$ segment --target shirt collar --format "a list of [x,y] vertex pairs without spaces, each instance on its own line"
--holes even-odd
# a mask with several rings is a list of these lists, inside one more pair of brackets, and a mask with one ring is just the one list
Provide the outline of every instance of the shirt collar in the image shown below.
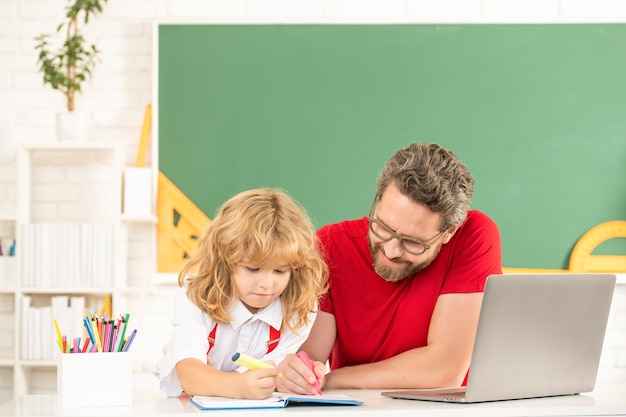
[[283,310],[280,298],[280,296],[269,305],[255,314],[251,313],[246,307],[241,300],[238,299],[229,313],[232,319],[231,325],[235,330],[248,322],[252,322],[258,320],[263,321],[275,329],[280,330],[282,324]]

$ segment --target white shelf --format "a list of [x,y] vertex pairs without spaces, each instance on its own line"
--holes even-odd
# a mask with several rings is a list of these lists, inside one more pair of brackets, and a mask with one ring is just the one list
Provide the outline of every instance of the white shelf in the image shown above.
[[48,368],[52,367],[56,368],[57,364],[58,363],[54,360],[43,360],[39,361],[31,360],[20,360],[19,363],[20,366],[30,368]]
[[20,292],[23,294],[40,294],[57,295],[61,294],[72,295],[80,295],[84,294],[95,295],[109,295],[116,291],[112,288],[89,288],[53,287],[42,288],[34,287],[20,287]]
[[31,151],[32,150],[62,150],[66,151],[81,150],[115,150],[119,148],[119,145],[113,143],[97,142],[52,142],[50,143],[39,143],[27,144],[23,146],[23,149]]
[[[127,235],[125,229],[128,225],[139,223],[156,224],[156,218],[149,216],[124,216],[120,213],[122,205],[122,183],[125,160],[123,147],[112,143],[68,142],[29,144],[17,149],[17,216],[7,216],[6,221],[14,222],[17,233],[17,268],[15,285],[0,289],[0,294],[14,297],[13,348],[9,358],[0,358],[0,366],[13,369],[13,398],[32,393],[33,389],[41,390],[40,382],[36,381],[38,373],[56,369],[56,359],[24,359],[22,345],[23,336],[21,330],[24,319],[21,306],[25,297],[31,297],[32,305],[38,307],[50,305],[51,297],[62,295],[73,296],[85,296],[88,309],[91,302],[101,302],[103,298],[110,296],[115,310],[111,314],[119,314],[125,310],[126,284],[126,257]],[[37,285],[38,275],[32,272],[27,276],[34,277],[30,285],[24,285],[27,272],[19,259],[25,252],[23,247],[25,240],[20,235],[27,226],[36,223],[100,223],[103,219],[112,226],[113,243],[112,266],[112,284],[100,288],[92,286],[81,274],[78,279],[82,279],[83,285],[60,285],[49,287]],[[46,186],[74,189],[76,177],[80,177],[79,186],[89,190],[87,196],[95,195],[93,189],[102,190],[102,201],[95,202],[96,210],[78,210],[64,201],[42,201],[39,195],[33,200],[33,190],[40,192]],[[33,173],[39,163],[43,169],[49,166],[60,171],[59,180],[51,183],[37,180]],[[50,358],[50,345],[45,345],[49,350],[41,349],[45,353],[25,356],[32,358]],[[55,215],[51,222],[42,210],[53,210]],[[79,197],[81,203],[93,204],[89,197]],[[66,274],[50,274],[63,279]],[[36,242],[38,237],[29,236],[29,240]],[[52,267],[62,269],[58,264],[51,262]],[[77,254],[85,248],[79,245]],[[99,170],[91,176],[91,169]],[[56,392],[56,387],[52,386],[50,392]],[[102,242],[111,242],[104,236]],[[85,176],[79,170],[86,170]],[[99,242],[100,234],[94,241]],[[56,161],[64,161],[62,166]]]
[[117,290],[118,293],[130,296],[158,295],[162,294],[161,288],[157,287],[153,285],[149,285],[145,286],[141,285],[142,286],[130,286]]
[[153,215],[147,215],[143,216],[135,215],[122,214],[120,218],[121,221],[127,223],[143,223],[156,224],[157,222],[157,217]]
[[178,273],[155,273],[152,278],[152,284],[157,285],[178,285]]

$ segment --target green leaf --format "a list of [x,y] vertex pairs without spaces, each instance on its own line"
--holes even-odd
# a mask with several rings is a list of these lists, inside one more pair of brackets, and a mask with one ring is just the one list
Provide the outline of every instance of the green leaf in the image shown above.
[[[35,48],[38,58],[39,69],[43,76],[43,82],[50,85],[53,89],[61,91],[66,97],[68,101],[68,108],[75,91],[82,91],[82,84],[89,79],[96,64],[96,57],[100,51],[92,44],[88,44],[80,31],[79,22],[88,23],[90,18],[103,11],[103,4],[109,0],[68,0],[72,2],[65,8],[67,20],[60,23],[55,30],[57,34],[65,34],[65,38],[60,48],[54,52],[49,50],[48,35],[42,34],[34,38],[36,42]],[[65,32],[61,31],[66,28]]]

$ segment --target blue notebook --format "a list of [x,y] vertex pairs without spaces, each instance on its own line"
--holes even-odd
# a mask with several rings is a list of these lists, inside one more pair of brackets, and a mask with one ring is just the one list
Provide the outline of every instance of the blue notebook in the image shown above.
[[311,395],[299,395],[283,393],[275,393],[270,397],[263,400],[238,399],[209,396],[193,396],[190,400],[195,406],[202,410],[239,409],[268,408],[284,408],[291,404],[306,405],[362,405],[363,401],[352,398],[342,394],[324,394],[315,396]]

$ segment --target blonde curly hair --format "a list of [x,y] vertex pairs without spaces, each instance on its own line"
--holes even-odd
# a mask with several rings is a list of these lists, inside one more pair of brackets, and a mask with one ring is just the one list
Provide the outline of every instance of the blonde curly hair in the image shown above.
[[291,278],[281,297],[284,316],[283,324],[294,332],[306,326],[309,312],[316,310],[318,298],[326,291],[328,270],[320,252],[320,246],[315,234],[315,230],[305,210],[283,190],[268,188],[259,188],[239,193],[224,203],[215,217],[197,241],[196,249],[179,273],[178,282],[180,286],[187,285],[188,298],[217,323],[228,323],[231,319],[228,312],[239,297],[232,277],[236,267],[243,261],[259,265],[275,262],[291,266]]

